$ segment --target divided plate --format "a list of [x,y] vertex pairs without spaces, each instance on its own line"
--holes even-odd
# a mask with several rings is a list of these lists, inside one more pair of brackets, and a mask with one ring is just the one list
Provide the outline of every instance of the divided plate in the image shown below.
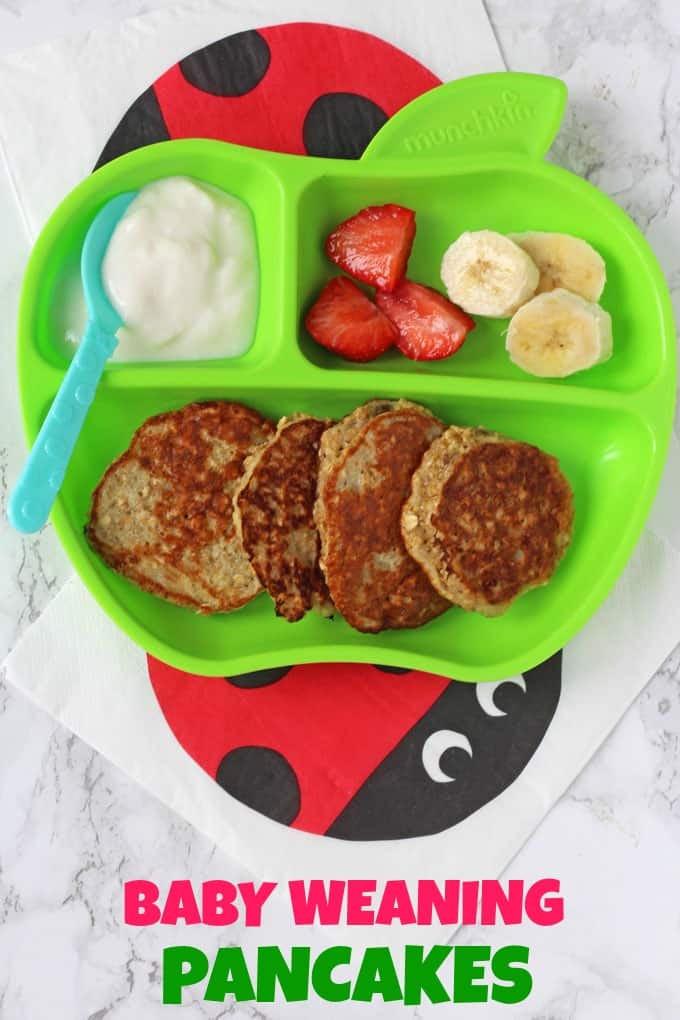
[[[207,140],[174,141],[139,149],[109,164],[81,183],[56,210],[34,247],[25,278],[19,320],[19,383],[28,440],[33,441],[67,366],[57,324],[66,279],[76,272],[83,238],[94,214],[110,197],[168,175],[188,175],[216,185],[246,201],[254,217],[260,264],[260,307],[252,349],[239,359],[155,364],[113,364],[106,370],[51,517],[69,557],[93,595],[122,629],[149,652],[176,667],[199,674],[222,675],[299,662],[360,661],[420,669],[463,680],[496,680],[528,670],[563,646],[596,610],[622,570],[644,525],[660,476],[671,426],[675,388],[675,341],[670,300],[660,269],[640,232],[619,208],[588,183],[542,159],[558,127],[567,94],[561,81],[537,76],[505,73],[479,76],[442,86],[416,100],[385,125],[360,162],[280,155]],[[126,448],[135,429],[151,415],[194,401],[224,398],[245,402],[273,418],[296,411],[337,418],[371,397],[402,397],[422,402],[448,423],[482,425],[536,445],[557,456],[574,489],[576,517],[573,543],[550,584],[519,599],[507,614],[494,620],[454,609],[421,628],[363,636],[338,617],[329,621],[311,614],[294,626],[276,617],[266,593],[232,615],[199,616],[146,594],[106,567],[90,550],[83,536],[92,491],[107,465]],[[535,229],[574,233],[592,243],[607,260],[608,280],[602,303],[613,316],[614,354],[610,362],[565,380],[547,381],[529,378],[510,363],[503,347],[506,322],[481,319],[463,348],[449,360],[416,365],[393,351],[367,366],[346,363],[313,343],[302,326],[303,315],[326,280],[337,271],[325,258],[322,244],[330,228],[365,205],[394,202],[416,209],[418,230],[408,272],[413,279],[438,287],[441,253],[462,230],[487,228],[507,232]]]

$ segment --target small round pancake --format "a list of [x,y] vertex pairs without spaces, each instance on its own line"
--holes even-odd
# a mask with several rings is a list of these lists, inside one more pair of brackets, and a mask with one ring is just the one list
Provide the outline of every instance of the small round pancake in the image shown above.
[[443,425],[422,407],[403,401],[371,401],[325,432],[321,442],[321,467],[315,517],[322,541],[322,566],[333,601],[348,623],[360,631],[372,633],[387,629],[416,627],[441,614],[449,605],[432,587],[423,571],[407,553],[400,531],[400,508],[409,491],[411,476],[432,440],[443,431]]
[[313,517],[317,485],[320,439],[331,422],[300,414],[281,419],[275,436],[248,458],[243,479],[235,500],[236,526],[256,574],[274,601],[277,614],[292,622],[299,620],[313,607],[328,616],[333,608],[325,581],[319,565],[319,536]]
[[233,500],[246,456],[275,432],[272,424],[255,411],[237,403],[216,401],[192,404],[148,419],[135,433],[129,447],[108,469],[94,492],[86,535],[92,547],[109,565],[144,590],[202,613],[226,612],[246,604],[261,588],[234,527]]
[[455,604],[488,616],[500,615],[524,592],[548,582],[570,542],[573,519],[572,491],[555,458],[530,445],[478,429],[452,427],[435,440],[412,477],[411,492],[402,510],[402,533],[408,550],[425,571],[435,589]]

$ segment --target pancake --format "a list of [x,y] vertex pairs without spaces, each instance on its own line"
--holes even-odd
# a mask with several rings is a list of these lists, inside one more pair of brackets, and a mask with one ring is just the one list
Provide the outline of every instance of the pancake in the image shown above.
[[135,433],[128,449],[110,466],[94,492],[86,535],[92,547],[109,565],[144,590],[202,613],[226,612],[244,605],[262,589],[236,532],[233,517],[233,500],[247,455],[274,433],[273,425],[255,411],[237,403],[216,401],[192,404],[148,419]]
[[452,427],[435,440],[412,477],[411,492],[402,511],[402,533],[407,547],[439,593],[460,607],[489,616],[499,616],[523,593],[548,582],[569,545],[573,520],[572,491],[555,458],[530,445],[478,429]]
[[321,562],[333,602],[350,625],[363,632],[375,633],[381,630],[416,627],[441,614],[449,605],[433,588],[422,569],[407,553],[400,531],[400,508],[409,491],[411,476],[433,439],[443,431],[443,425],[424,408],[405,401],[371,401],[325,432],[322,437],[318,496],[314,514],[321,538]]
[[291,622],[301,619],[312,607],[329,616],[333,608],[325,581],[319,565],[319,536],[312,516],[316,496],[320,439],[331,422],[304,415],[295,415],[280,421],[275,436],[247,459],[244,475],[235,502],[236,527],[257,576],[274,601],[276,613]]

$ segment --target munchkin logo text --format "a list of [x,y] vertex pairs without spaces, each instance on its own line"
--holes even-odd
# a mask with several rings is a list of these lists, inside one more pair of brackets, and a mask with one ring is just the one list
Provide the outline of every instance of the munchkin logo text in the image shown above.
[[464,119],[424,131],[405,140],[406,149],[411,153],[421,153],[437,146],[465,141],[469,139],[497,133],[504,129],[532,119],[535,112],[533,107],[521,103],[518,93],[506,90],[502,93],[501,101],[481,108],[471,110],[468,116]]

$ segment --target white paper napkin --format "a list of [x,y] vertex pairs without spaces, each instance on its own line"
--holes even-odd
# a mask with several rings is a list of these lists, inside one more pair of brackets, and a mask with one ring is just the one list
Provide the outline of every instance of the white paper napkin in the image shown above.
[[[253,871],[268,878],[374,874],[442,878],[498,874],[585,763],[680,637],[680,524],[672,507],[680,476],[680,453],[675,443],[652,521],[612,596],[564,653],[562,694],[556,714],[541,745],[522,775],[500,797],[451,829],[433,837],[376,844],[339,842],[284,829],[229,797],[180,748],[164,720],[148,680],[144,654],[119,633],[76,579],[70,580],[8,658],[6,667],[9,680]],[[231,5],[213,1],[163,10],[128,22],[116,30],[42,47],[0,63],[0,139],[8,175],[4,193],[0,184],[0,212],[6,207],[15,246],[2,254],[0,294],[5,320],[13,315],[19,271],[28,243],[58,200],[88,172],[126,107],[159,73],[190,50],[235,31],[284,20],[331,20],[372,31],[405,49],[445,79],[503,66],[482,5],[475,0],[457,0],[433,7],[431,16],[414,18],[390,2],[367,5],[361,0],[347,0],[338,13],[328,2]],[[21,448],[15,421],[10,443]]]

